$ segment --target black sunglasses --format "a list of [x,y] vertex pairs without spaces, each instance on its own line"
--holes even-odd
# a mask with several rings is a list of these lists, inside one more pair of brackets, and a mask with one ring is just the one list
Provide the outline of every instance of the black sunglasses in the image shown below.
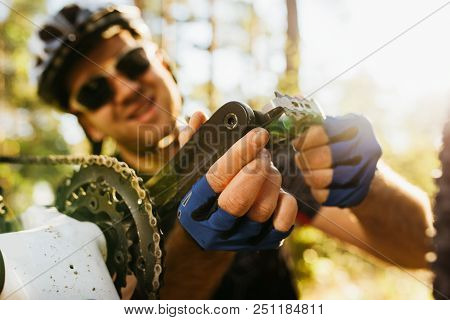
[[[114,95],[114,91],[109,82],[107,75],[98,75],[91,78],[82,85],[75,96],[78,103],[90,111],[96,111],[106,104],[111,101]],[[116,70],[131,80],[135,80],[149,69],[150,63],[146,51],[141,47],[136,47],[127,52],[119,58],[115,65]]]

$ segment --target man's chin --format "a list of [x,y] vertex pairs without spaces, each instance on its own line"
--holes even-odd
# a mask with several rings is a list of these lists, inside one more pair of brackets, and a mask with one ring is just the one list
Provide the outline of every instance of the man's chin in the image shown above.
[[153,148],[157,146],[159,142],[169,135],[174,132],[174,127],[170,125],[163,126],[159,126],[147,124],[149,125],[145,125],[139,126],[136,144],[140,146],[140,148]]
[[163,123],[146,123],[142,124],[130,121],[117,126],[116,134],[120,129],[120,134],[116,136],[115,141],[122,147],[134,153],[137,152],[154,149],[163,138],[173,133],[175,129],[175,123],[172,121]]

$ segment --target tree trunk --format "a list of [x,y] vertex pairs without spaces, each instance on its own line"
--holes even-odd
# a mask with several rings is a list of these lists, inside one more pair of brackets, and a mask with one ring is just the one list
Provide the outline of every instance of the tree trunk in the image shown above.
[[212,37],[210,45],[208,48],[208,50],[210,57],[210,81],[208,87],[208,100],[209,98],[208,105],[209,109],[215,110],[217,106],[216,94],[216,90],[214,82],[214,53],[217,45],[216,40],[216,34],[217,24],[215,16],[215,0],[209,0],[209,4],[210,14],[209,20],[211,27],[212,33]]
[[299,78],[298,74],[299,70],[299,61],[300,57],[299,48],[299,32],[298,23],[297,4],[297,0],[286,0],[287,26],[287,30],[285,47],[286,67],[285,74],[281,78],[278,86],[281,91],[290,94],[299,94]]

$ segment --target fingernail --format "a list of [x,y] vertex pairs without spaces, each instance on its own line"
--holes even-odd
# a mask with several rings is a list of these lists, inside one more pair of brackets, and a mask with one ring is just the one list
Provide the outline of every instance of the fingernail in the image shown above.
[[254,133],[252,139],[253,143],[257,145],[258,146],[264,145],[267,143],[268,139],[268,131],[263,128],[257,128],[253,130]]

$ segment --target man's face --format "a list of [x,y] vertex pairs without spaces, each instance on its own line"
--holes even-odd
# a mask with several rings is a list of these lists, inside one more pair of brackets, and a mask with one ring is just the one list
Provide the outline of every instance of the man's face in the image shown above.
[[[144,152],[146,147],[154,145],[161,139],[172,132],[175,127],[175,120],[181,106],[181,99],[179,91],[171,74],[162,59],[162,55],[156,52],[154,43],[142,44],[136,40],[127,32],[123,32],[111,38],[100,41],[98,46],[88,53],[86,58],[81,58],[74,66],[68,77],[68,86],[70,94],[70,111],[77,114],[80,122],[94,140],[100,140],[107,136],[111,137],[122,147],[130,151],[140,151]],[[93,111],[86,108],[76,100],[76,96],[82,86],[92,78],[101,75],[106,76],[113,93],[111,99],[97,110]],[[125,75],[117,71],[114,67],[117,61],[123,54],[138,46],[143,46],[149,59],[150,67],[135,79],[131,80]]]

